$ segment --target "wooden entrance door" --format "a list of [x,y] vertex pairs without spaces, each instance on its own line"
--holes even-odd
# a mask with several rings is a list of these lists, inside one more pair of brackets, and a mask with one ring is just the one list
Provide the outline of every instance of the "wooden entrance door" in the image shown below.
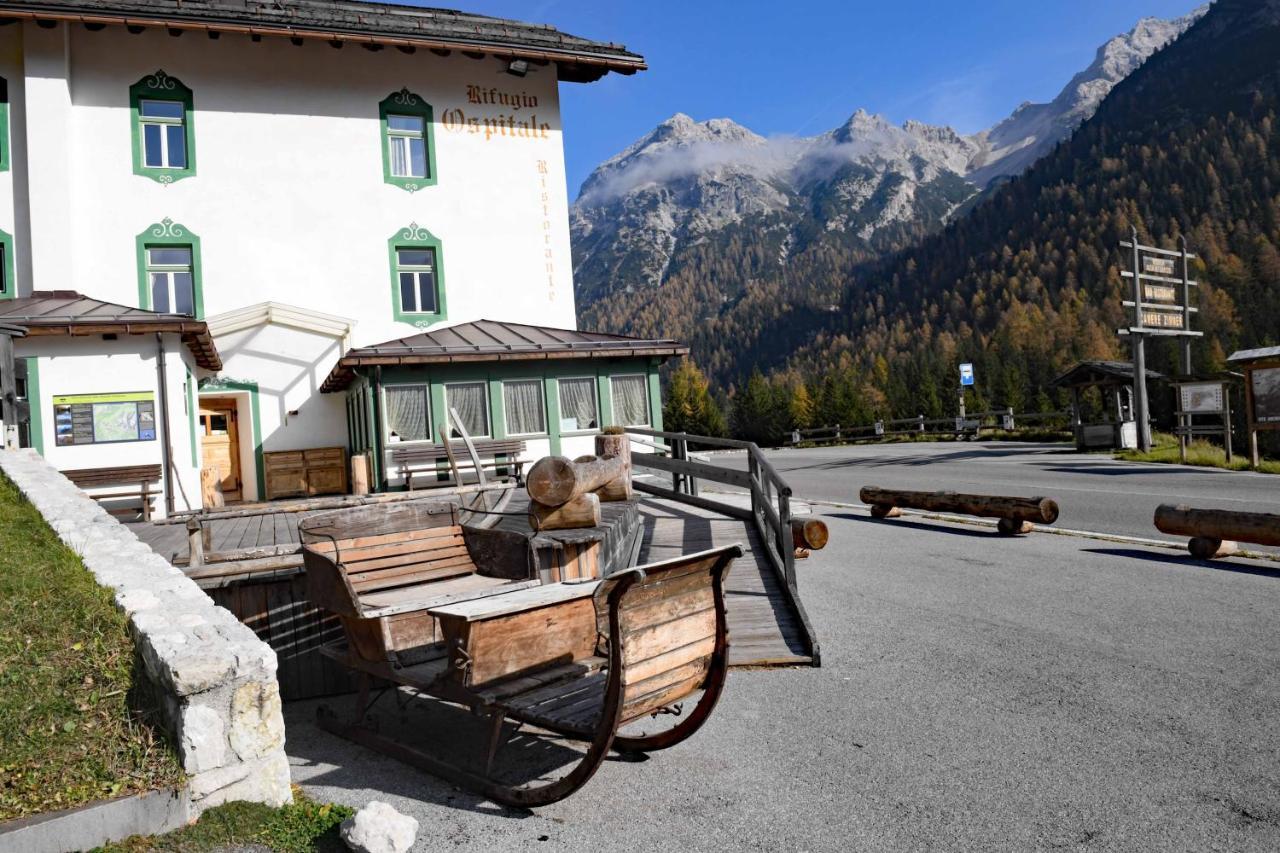
[[220,482],[225,502],[242,501],[242,486],[236,401],[230,398],[200,398],[200,420],[203,433],[202,444],[202,468],[216,472],[216,479]]

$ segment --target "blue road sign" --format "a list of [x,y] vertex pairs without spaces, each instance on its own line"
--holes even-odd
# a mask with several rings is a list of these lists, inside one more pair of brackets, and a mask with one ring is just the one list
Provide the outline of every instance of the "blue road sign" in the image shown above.
[[974,375],[972,363],[962,363],[960,366],[960,384],[963,386],[972,386],[974,383]]

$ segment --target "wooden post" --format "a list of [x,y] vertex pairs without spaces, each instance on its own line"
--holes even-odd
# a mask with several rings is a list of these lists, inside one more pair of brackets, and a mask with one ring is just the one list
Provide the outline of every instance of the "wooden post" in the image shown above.
[[1249,456],[1252,469],[1258,470],[1260,466],[1260,458],[1258,445],[1257,426],[1255,419],[1255,402],[1253,395],[1252,369],[1245,367],[1245,394],[1246,424]]
[[775,540],[783,561],[786,581],[792,591],[796,591],[795,560],[795,550],[788,535],[791,530],[791,520],[790,497],[783,491],[779,491],[777,495],[777,502],[779,521],[779,527]]
[[366,453],[352,454],[350,461],[351,469],[351,490],[353,495],[360,496],[369,494],[369,461]]

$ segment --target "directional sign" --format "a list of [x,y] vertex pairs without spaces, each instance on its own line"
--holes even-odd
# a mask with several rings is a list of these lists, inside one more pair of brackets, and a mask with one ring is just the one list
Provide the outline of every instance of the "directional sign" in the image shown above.
[[960,366],[960,382],[961,386],[972,386],[974,383],[974,373],[972,363],[962,363]]

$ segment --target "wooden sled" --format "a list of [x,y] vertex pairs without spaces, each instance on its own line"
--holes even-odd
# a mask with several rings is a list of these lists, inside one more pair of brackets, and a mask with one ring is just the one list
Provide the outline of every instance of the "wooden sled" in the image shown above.
[[[413,651],[412,663],[360,656],[351,645],[329,646],[324,653],[359,673],[359,690],[352,719],[346,723],[322,708],[317,721],[322,728],[481,793],[497,803],[525,808],[550,804],[571,795],[590,779],[611,751],[645,753],[673,746],[694,734],[708,718],[721,694],[727,671],[728,636],[724,601],[724,578],[741,549],[735,545],[626,570],[600,582],[551,584],[430,607],[444,641]],[[423,749],[380,734],[366,719],[374,678],[461,706],[487,719],[490,733],[483,771],[469,770]],[[508,721],[533,725],[587,745],[582,757],[564,777],[543,783],[505,784],[493,772]],[[677,715],[679,723],[657,732],[620,734],[622,727],[666,713]],[[693,708],[685,712],[680,703],[701,691]]]

